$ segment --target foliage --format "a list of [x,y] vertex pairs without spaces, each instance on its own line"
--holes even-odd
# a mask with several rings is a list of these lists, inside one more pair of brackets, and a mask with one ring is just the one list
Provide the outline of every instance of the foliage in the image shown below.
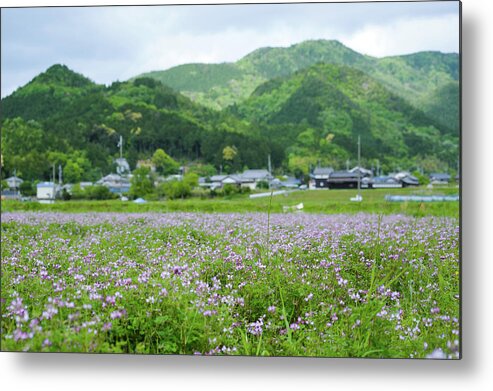
[[199,183],[199,176],[195,173],[191,172],[184,175],[183,180],[183,182],[189,186],[191,188],[197,187]]
[[155,152],[152,157],[152,163],[155,165],[158,172],[163,175],[167,175],[176,174],[179,167],[179,164],[168,155],[164,151],[164,150],[159,148]]
[[[452,135],[449,130],[428,117],[401,98],[388,91],[383,85],[359,71],[350,68],[324,64],[320,64],[259,87],[258,91],[243,103],[236,106],[233,112],[251,121],[259,121],[266,134],[272,133],[283,143],[288,157],[287,168],[296,175],[308,174],[309,170],[317,164],[328,165],[341,169],[349,158],[355,162],[357,155],[357,137],[361,136],[363,158],[368,162],[373,159],[381,159],[382,165],[395,166],[401,165],[402,161],[420,155],[435,156],[446,165],[453,166],[458,156],[458,138]],[[284,135],[279,134],[284,130]]]
[[[2,151],[5,175],[12,175],[15,169],[26,180],[49,180],[53,162],[63,165],[65,181],[94,180],[111,171],[113,162],[118,155],[117,145],[119,134],[124,138],[123,154],[133,168],[139,160],[150,158],[160,148],[170,158],[161,173],[171,173],[174,168],[172,161],[182,164],[193,161],[207,168],[205,176],[215,174],[222,165],[224,172],[237,172],[245,167],[264,168],[269,154],[274,168],[305,176],[316,163],[343,169],[347,160],[355,161],[357,135],[362,137],[363,165],[378,159],[387,170],[401,165],[407,169],[423,168],[419,163],[424,158],[426,166],[449,170],[457,164],[459,139],[459,66],[458,55],[430,52],[376,59],[353,51],[336,41],[305,41],[287,48],[261,48],[233,64],[190,64],[137,77],[127,82],[115,82],[107,87],[99,85],[61,65],[54,65],[2,101]],[[235,145],[237,154],[223,154]],[[212,110],[195,102],[217,109],[229,108],[221,111]]]
[[230,162],[234,160],[234,159],[238,153],[238,151],[236,147],[234,146],[227,146],[223,149],[222,153],[223,155],[223,159]]
[[200,177],[210,177],[216,174],[216,169],[213,165],[209,164],[195,163],[193,163],[188,165],[187,169],[189,173],[194,173],[198,175]]
[[[12,175],[14,168],[23,173],[23,179],[49,180],[52,163],[67,165],[71,180],[94,180],[111,171],[113,162],[118,155],[117,143],[121,134],[124,140],[123,151],[131,167],[135,167],[138,160],[149,159],[159,147],[174,161],[195,161],[216,169],[222,164],[221,152],[228,144],[246,150],[237,157],[237,167],[264,165],[267,154],[271,153],[273,164],[281,165],[284,156],[276,141],[265,138],[254,126],[227,113],[218,113],[192,103],[189,99],[152,79],[140,78],[132,82],[116,82],[108,87],[87,83],[77,87],[70,80],[77,79],[76,74],[62,66],[59,70],[67,75],[57,77],[57,84],[53,86],[56,95],[60,91],[61,100],[51,101],[42,91],[52,88],[48,83],[50,70],[33,81],[2,100],[2,151],[6,175]],[[83,151],[91,167],[86,168],[77,161],[68,157],[76,151]],[[248,150],[249,145],[259,145],[262,147]],[[175,167],[171,163],[171,168],[165,167],[165,171]],[[69,81],[69,85],[64,85],[64,80]]]
[[408,216],[269,214],[270,230],[265,230],[267,216],[261,213],[243,214],[152,213],[144,214],[94,214],[8,213],[2,215],[2,324],[1,345],[5,351],[222,355],[411,358],[439,357],[453,359],[460,358],[460,297],[459,220],[455,218],[412,218]]
[[133,175],[130,182],[131,184],[129,194],[132,198],[144,197],[149,194],[152,193],[154,186],[152,179],[150,177],[150,170],[146,167],[141,167],[133,170]]
[[191,197],[191,188],[190,184],[183,180],[182,181],[178,180],[168,181],[160,184],[157,190],[159,196],[172,200],[182,198],[180,199]]
[[86,188],[84,190],[86,194],[86,198],[90,200],[105,200],[117,198],[117,195],[111,193],[109,189],[105,186],[100,185],[97,185],[93,186],[89,186]]
[[35,185],[33,183],[29,181],[24,181],[20,184],[19,189],[19,190],[23,196],[28,196],[26,197],[35,196],[37,192]]
[[[348,66],[361,71],[382,83],[391,91],[420,108],[442,125],[457,130],[459,126],[458,116],[454,115],[459,97],[458,85],[459,69],[459,57],[457,53],[423,52],[409,55],[386,57],[379,59],[363,55],[348,48],[337,41],[319,40],[310,40],[284,48],[261,48],[247,55],[235,63],[215,64],[191,64],[181,65],[167,70],[148,73],[143,75],[160,81],[183,93],[199,103],[218,110],[240,103],[249,97],[263,83],[279,77],[286,76],[320,63]],[[443,88],[453,104],[446,105],[440,100],[433,100],[432,94],[436,94],[443,99]],[[457,87],[450,89],[450,83]]]

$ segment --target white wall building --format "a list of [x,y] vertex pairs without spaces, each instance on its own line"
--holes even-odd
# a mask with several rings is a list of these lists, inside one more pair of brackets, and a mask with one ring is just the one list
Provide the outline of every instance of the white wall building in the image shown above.
[[59,189],[59,186],[52,182],[42,182],[37,184],[37,200],[42,203],[50,203],[54,202],[57,193]]

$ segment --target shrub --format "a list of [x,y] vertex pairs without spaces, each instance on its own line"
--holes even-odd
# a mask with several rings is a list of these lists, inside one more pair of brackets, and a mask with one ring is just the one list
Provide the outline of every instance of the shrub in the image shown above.
[[190,197],[191,193],[191,189],[189,185],[183,181],[174,180],[172,181],[166,182],[162,184],[158,187],[158,195],[170,199],[186,198]]
[[105,186],[99,185],[95,185],[97,186],[91,186],[87,187],[84,191],[85,195],[86,198],[92,200],[103,200],[114,199],[118,197],[117,195],[113,193]]
[[257,188],[260,189],[269,189],[269,183],[266,181],[261,181],[257,183]]
[[20,184],[19,189],[22,195],[25,196],[35,196],[36,194],[36,189],[31,181],[25,181]]

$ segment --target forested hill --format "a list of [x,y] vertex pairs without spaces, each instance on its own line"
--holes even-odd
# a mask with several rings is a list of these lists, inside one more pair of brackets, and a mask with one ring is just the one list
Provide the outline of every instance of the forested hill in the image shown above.
[[158,148],[162,148],[173,158],[181,162],[199,161],[218,167],[223,163],[223,149],[227,146],[235,146],[237,153],[229,168],[234,171],[247,167],[263,167],[270,153],[275,166],[281,166],[285,154],[276,142],[261,135],[259,130],[229,114],[217,112],[199,105],[157,81],[149,78],[138,78],[131,82],[116,82],[109,86],[98,85],[62,65],[55,65],[1,101],[3,177],[11,175],[16,171],[22,178],[32,180],[49,179],[52,163],[63,165],[67,180],[96,180],[114,170],[113,163],[119,152],[117,145],[121,134],[124,141],[124,154],[133,169],[139,159],[149,159]]
[[453,167],[457,162],[459,140],[453,128],[444,126],[387,89],[382,83],[353,68],[326,64],[318,64],[289,76],[274,79],[259,86],[247,100],[227,110],[246,120],[258,122],[270,136],[285,145],[290,168],[301,168],[320,163],[338,167],[346,159],[353,159],[356,154],[356,138],[361,135],[365,162],[368,166],[375,165],[377,160],[389,169],[400,167],[425,167],[429,169],[439,161]]
[[[149,159],[159,147],[182,164],[193,162],[209,165],[213,173],[221,167],[227,172],[235,172],[246,168],[266,168],[268,154],[277,172],[308,174],[311,167],[320,164],[343,168],[347,160],[356,161],[356,137],[361,134],[363,147],[363,163],[369,167],[378,164],[387,172],[397,168],[420,167],[430,172],[457,166],[459,140],[453,126],[445,126],[429,113],[443,116],[443,121],[451,120],[450,114],[441,111],[432,95],[424,97],[431,100],[428,113],[417,109],[406,100],[392,92],[387,85],[352,67],[320,63],[294,73],[274,78],[257,86],[249,98],[222,111],[217,111],[198,104],[155,79],[144,77],[125,82],[116,82],[108,86],[99,85],[61,65],[55,65],[1,101],[3,176],[13,175],[14,170],[25,179],[48,179],[52,164],[62,164],[68,180],[96,180],[114,170],[113,163],[119,152],[117,145],[120,134],[124,140],[124,154],[133,169],[138,160]],[[451,81],[436,92],[442,96],[453,96],[457,91]],[[233,158],[225,159],[224,151],[227,146],[234,150]],[[442,103],[453,105],[453,99]]]
[[[247,99],[260,84],[276,77],[285,76],[318,63],[324,63],[349,66],[358,69],[379,81],[395,94],[404,98],[416,107],[428,113],[444,125],[458,129],[458,117],[454,114],[458,112],[459,98],[458,90],[459,68],[459,57],[457,53],[423,52],[408,55],[377,58],[364,55],[349,49],[338,41],[328,40],[312,40],[293,45],[286,48],[260,48],[234,63],[210,64],[193,64],[181,65],[167,70],[151,72],[141,75],[152,77],[181,92],[195,101],[218,110]],[[445,92],[447,96],[447,104],[442,105],[442,101],[433,101],[434,107],[430,108],[430,99]],[[444,110],[451,114],[444,117],[439,113]],[[444,90],[445,86],[455,87]],[[455,121],[451,125],[450,118]]]

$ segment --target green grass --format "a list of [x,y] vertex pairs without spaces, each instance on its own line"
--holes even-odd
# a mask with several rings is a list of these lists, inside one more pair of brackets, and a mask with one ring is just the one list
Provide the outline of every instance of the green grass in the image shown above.
[[[303,211],[309,213],[337,214],[344,213],[350,213],[403,214],[415,216],[440,216],[459,217],[459,202],[432,202],[428,203],[410,202],[399,203],[385,201],[385,195],[438,194],[458,194],[458,188],[450,187],[430,190],[422,188],[392,189],[368,189],[360,191],[363,197],[363,202],[351,202],[350,198],[356,196],[356,190],[334,190],[300,191],[272,197],[271,213],[282,213],[284,206],[291,206],[303,203],[304,207]],[[117,200],[111,201],[58,201],[53,204],[42,204],[34,202],[2,201],[2,212],[21,211],[91,212],[172,212],[176,211],[191,212],[221,212],[225,213],[236,212],[266,212],[269,208],[270,197],[251,199],[246,195],[237,195],[227,198],[221,198],[207,199],[193,198],[182,200],[174,200],[154,201],[143,204],[137,204]]]

